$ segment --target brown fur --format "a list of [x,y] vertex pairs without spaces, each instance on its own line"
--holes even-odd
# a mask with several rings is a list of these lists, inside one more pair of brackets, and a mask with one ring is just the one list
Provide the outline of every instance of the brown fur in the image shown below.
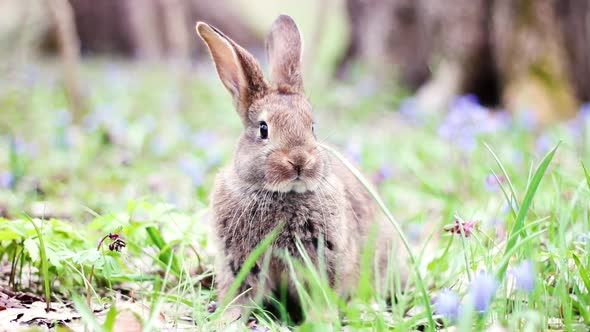
[[[235,277],[254,248],[283,221],[284,225],[272,245],[273,254],[268,269],[263,271],[263,258],[258,261],[240,288],[240,292],[252,289],[237,300],[237,304],[245,304],[256,295],[269,296],[290,273],[281,254],[286,253],[296,258],[300,255],[296,245],[297,238],[301,241],[313,263],[319,263],[319,248],[324,248],[323,257],[329,282],[343,295],[354,289],[358,278],[361,251],[373,226],[379,227],[378,254],[380,267],[384,269],[393,234],[390,223],[374,223],[374,206],[368,192],[340,162],[321,147],[315,137],[310,103],[304,95],[300,69],[301,57],[301,38],[297,27],[290,17],[282,15],[273,24],[267,45],[271,67],[273,85],[266,84],[258,63],[245,51],[220,32],[202,23],[197,24],[197,30],[209,47],[221,79],[236,101],[238,113],[242,118],[244,130],[239,140],[232,164],[223,169],[217,176],[211,199],[214,234],[218,249],[216,268],[217,285],[220,298],[224,298]],[[262,139],[260,132],[260,121],[268,124],[268,139]],[[244,313],[238,306],[227,312],[232,319]],[[295,287],[287,280],[289,296],[296,297]],[[264,286],[258,290],[261,280]]]

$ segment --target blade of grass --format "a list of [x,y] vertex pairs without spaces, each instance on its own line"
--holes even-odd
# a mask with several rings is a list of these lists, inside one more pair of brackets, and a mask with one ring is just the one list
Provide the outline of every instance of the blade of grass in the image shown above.
[[[505,251],[505,256],[509,254],[518,241],[519,236],[511,236],[514,234],[520,233],[523,228],[526,217],[527,214],[540,183],[544,176],[546,171],[556,152],[560,144],[559,142],[550,152],[546,154],[536,170],[527,188],[524,198],[520,207],[513,227],[509,235]],[[503,278],[508,265],[509,264],[501,265],[498,274],[498,278]]]
[[71,294],[73,303],[76,310],[81,316],[82,320],[85,324],[89,324],[92,330],[98,332],[105,332],[104,328],[98,321],[92,309],[86,304],[85,299],[73,291]]
[[39,244],[41,264],[41,270],[43,274],[44,284],[44,289],[46,304],[46,310],[48,313],[51,309],[51,293],[49,275],[48,259],[47,258],[43,236],[43,235],[40,229],[30,216],[25,215],[26,219],[32,224],[34,228],[39,240]]
[[[510,190],[512,196],[514,200],[515,207],[518,211],[518,204],[516,201],[517,199],[516,192],[509,175],[500,159],[499,158],[492,149],[487,143],[484,143],[484,145],[488,150],[500,168],[508,183]],[[509,202],[512,206],[512,203],[510,199]]]
[[370,194],[399,234],[401,240],[408,253],[416,279],[416,284],[421,292],[429,324],[429,328],[433,331],[436,326],[435,322],[432,316],[432,309],[429,297],[414,254],[413,254],[408,241],[399,224],[385,204],[377,192],[373,188],[362,174],[345,158],[337,151],[328,145],[322,144],[320,146],[331,153],[344,164],[347,169],[357,178]]
[[581,163],[585,176],[588,187],[590,190],[590,175],[587,170],[583,162],[581,162]]
[[104,329],[108,332],[112,332],[113,330],[116,319],[118,313],[114,302],[113,302],[107,313],[104,323]]
[[572,253],[572,257],[574,260],[579,270],[581,279],[582,279],[585,287],[589,292],[590,290],[590,279],[588,273],[588,272],[580,260],[576,255]]
[[463,254],[465,264],[465,268],[469,283],[472,279],[469,263],[468,253],[466,245],[466,236],[465,231],[463,226],[465,222],[464,220],[457,215],[455,217],[458,222],[459,227],[460,231]]
[[[230,304],[231,301],[238,290],[241,284],[244,280],[255,264],[258,259],[272,243],[278,235],[284,224],[282,221],[278,226],[273,229],[265,238],[263,241],[261,241],[248,257],[243,264],[230,287],[224,299],[221,299],[222,307],[225,307]],[[222,311],[216,311],[217,313]]]
[[510,212],[513,218],[517,218],[516,217],[517,206],[513,206],[517,204],[515,195],[514,197],[513,195],[512,198],[508,195],[508,193],[501,182],[497,174],[492,170],[491,170],[493,175],[495,178],[503,194],[510,209]]
[[499,264],[499,271],[496,276],[499,281],[502,281],[505,275],[505,272],[510,262],[511,256],[515,254],[519,248],[534,238],[544,233],[547,230],[545,229],[531,234],[519,241],[505,254],[503,258]]

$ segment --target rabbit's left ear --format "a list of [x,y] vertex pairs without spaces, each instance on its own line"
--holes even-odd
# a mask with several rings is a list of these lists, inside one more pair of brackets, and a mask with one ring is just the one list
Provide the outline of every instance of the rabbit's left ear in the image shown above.
[[242,119],[245,125],[248,123],[248,109],[253,101],[260,98],[266,93],[269,87],[263,76],[263,72],[258,63],[253,56],[217,29],[203,22],[198,22],[196,28],[197,32],[204,41],[208,47],[220,78],[222,82],[233,98],[238,112]]
[[303,84],[301,68],[303,41],[299,30],[293,19],[287,15],[280,15],[274,22],[267,37],[266,46],[272,82],[280,93],[296,93],[303,92]]

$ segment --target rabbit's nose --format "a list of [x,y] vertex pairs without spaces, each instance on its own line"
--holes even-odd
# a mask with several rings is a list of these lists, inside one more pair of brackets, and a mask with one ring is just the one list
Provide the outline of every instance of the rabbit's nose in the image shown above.
[[289,163],[293,168],[296,172],[298,177],[301,175],[302,165],[303,164],[292,162],[294,161],[288,160]]

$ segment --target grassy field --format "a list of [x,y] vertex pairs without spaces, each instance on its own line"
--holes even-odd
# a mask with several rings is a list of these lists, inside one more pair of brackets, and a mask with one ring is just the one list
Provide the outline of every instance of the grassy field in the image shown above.
[[[200,66],[187,78],[164,66],[94,61],[83,66],[90,111],[79,120],[69,112],[56,67],[50,64],[32,66],[0,84],[0,255],[0,289],[27,291],[50,297],[57,316],[28,321],[52,326],[52,321],[80,330],[83,323],[67,319],[79,316],[93,330],[115,331],[118,324],[138,324],[145,330],[212,330],[218,325],[218,313],[212,313],[211,262],[212,252],[208,241],[207,200],[215,172],[229,159],[241,127],[228,96],[209,65]],[[311,273],[310,289],[301,291],[308,320],[294,330],[306,331],[351,330],[361,329],[402,331],[453,326],[464,332],[502,326],[508,330],[587,330],[590,325],[590,179],[581,162],[590,167],[589,137],[590,107],[570,122],[540,131],[526,115],[512,117],[502,112],[491,113],[470,96],[459,97],[447,109],[433,115],[416,112],[411,99],[393,87],[384,88],[361,75],[348,84],[310,84],[307,90],[316,114],[318,139],[338,145],[377,185],[386,206],[403,228],[416,260],[416,273],[411,274],[406,290],[397,294],[397,302],[390,309],[382,299],[372,298],[372,283],[362,280],[353,299],[346,303],[327,288],[322,276]],[[286,325],[258,310],[259,329],[284,330]],[[17,312],[10,308],[0,312],[4,319]],[[25,321],[21,318],[6,325],[8,330]]]

